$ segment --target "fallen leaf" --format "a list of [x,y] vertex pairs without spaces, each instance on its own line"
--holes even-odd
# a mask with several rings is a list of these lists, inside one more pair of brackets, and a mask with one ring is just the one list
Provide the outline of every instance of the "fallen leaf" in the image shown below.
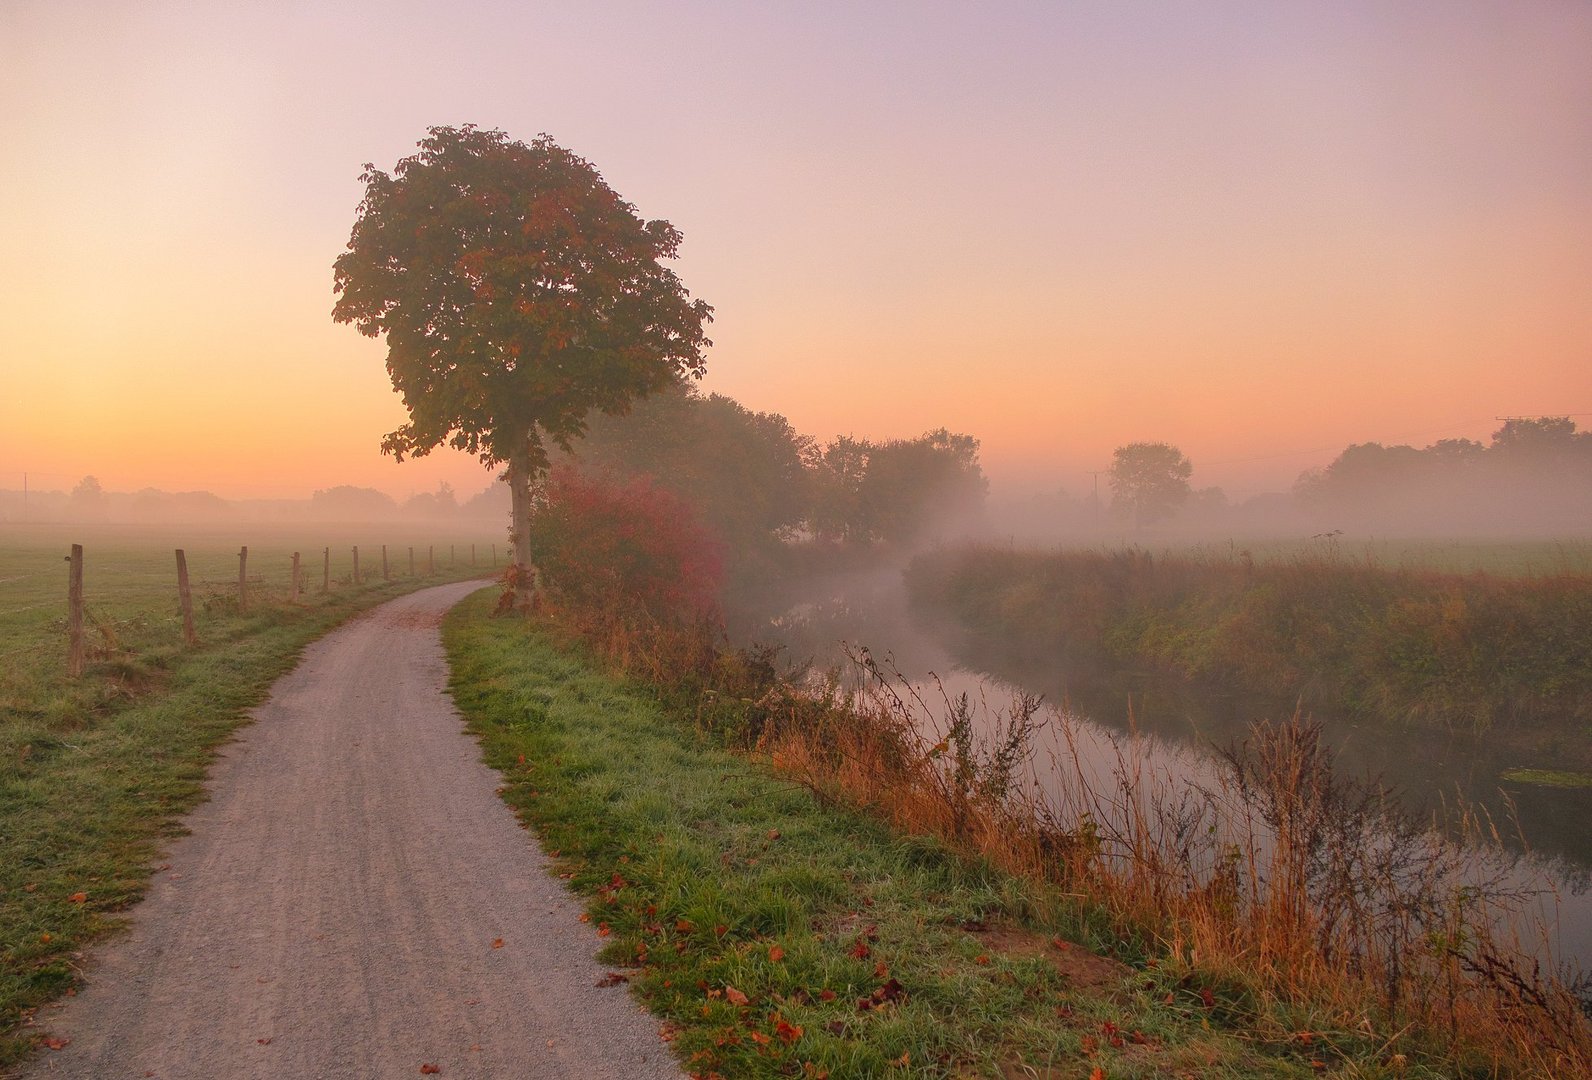
[[598,987],[611,987],[629,982],[629,976],[618,972],[608,972],[594,984]]
[[771,1042],[771,1037],[763,1032],[757,1031],[754,1031],[749,1034],[753,1041],[761,1045],[765,1045]]
[[893,1060],[892,1064],[902,1067],[907,1067],[910,1063],[910,1052],[904,1052],[899,1058]]
[[1106,1074],[1103,1068],[1097,1066],[1091,1071],[1090,1080],[1106,1080]]
[[43,1039],[43,1045],[49,1049],[57,1051],[63,1049],[70,1044],[71,1039],[50,1036]]
[[264,1037],[256,1040],[258,1045],[269,1045],[272,1041],[272,1037]]
[[975,963],[982,965],[989,965],[991,961],[989,956],[986,954],[980,954],[975,957]]
[[491,948],[496,949],[500,949],[504,947],[504,940],[501,938],[494,938],[491,944]]
[[420,1074],[437,1074],[441,1072],[440,1066],[432,1063],[422,1063],[419,1070]]
[[598,924],[598,935],[602,937],[610,936],[612,930],[606,922]]
[[871,950],[867,943],[862,936],[859,935],[849,953],[852,957],[859,959],[867,959],[871,954]]
[[580,922],[585,923],[589,923],[591,917],[589,913],[583,912],[578,916]]
[[88,898],[86,892],[77,892],[70,895],[68,899],[70,903],[79,904],[85,903]]
[[819,992],[819,999],[826,1002],[834,1000],[837,996],[833,990],[826,988]]
[[726,1000],[732,1004],[738,1006],[744,1006],[749,1003],[749,999],[747,995],[733,986],[726,985],[724,992]]
[[780,945],[776,944],[770,947],[768,955],[770,962],[777,963],[783,960],[785,952]]
[[802,1037],[804,1030],[801,1026],[791,1024],[782,1018],[777,1020],[775,1032],[777,1036],[787,1043],[793,1043]]
[[882,1003],[887,1002],[895,1002],[907,996],[904,988],[896,979],[891,978],[873,992],[872,997],[874,1001]]

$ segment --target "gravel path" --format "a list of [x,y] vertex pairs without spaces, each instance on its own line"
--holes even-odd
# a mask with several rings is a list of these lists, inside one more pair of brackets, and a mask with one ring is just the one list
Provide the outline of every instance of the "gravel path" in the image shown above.
[[83,992],[56,1008],[41,1010],[37,1022],[70,1043],[37,1059],[27,1077],[137,1078],[342,1078],[415,1076],[434,1065],[442,1077],[681,1077],[651,1020],[621,987],[597,988],[596,935],[577,919],[581,909],[494,791],[500,778],[485,766],[445,691],[447,670],[437,628],[443,613],[480,584],[464,583],[430,589],[387,603],[310,646],[298,668],[281,679],[211,772],[212,798],[187,821],[192,833],[175,843],[125,934],[95,955]]

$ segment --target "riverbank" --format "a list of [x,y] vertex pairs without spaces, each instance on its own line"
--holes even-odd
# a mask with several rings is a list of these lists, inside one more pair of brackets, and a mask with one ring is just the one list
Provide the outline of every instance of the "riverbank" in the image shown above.
[[[1588,1061],[1585,1022],[1570,999],[1533,977],[1545,1008],[1524,1003],[1494,942],[1470,936],[1434,950],[1432,933],[1474,934],[1478,904],[1449,905],[1433,861],[1424,894],[1378,892],[1397,883],[1354,878],[1371,865],[1349,861],[1326,879],[1313,873],[1322,856],[1348,858],[1385,819],[1372,801],[1336,827],[1352,787],[1334,785],[1306,729],[1276,729],[1239,776],[1314,822],[1283,850],[1238,849],[1235,863],[1187,841],[1208,821],[1164,816],[1178,808],[1142,776],[1131,806],[1141,814],[1130,830],[1088,811],[1121,792],[1083,792],[1073,805],[1037,806],[1014,784],[1032,711],[1011,717],[1006,740],[984,741],[954,711],[937,741],[884,682],[871,700],[844,702],[784,685],[759,653],[675,649],[693,663],[662,662],[660,648],[610,627],[594,640],[642,682],[601,675],[567,628],[483,619],[476,600],[447,625],[457,698],[506,780],[504,793],[590,899],[589,918],[622,976],[661,1017],[688,1062],[704,1076],[835,1075],[1019,1076],[1098,1068],[1101,1076],[1173,1075],[1544,1076]],[[1481,978],[1466,963],[1501,964]],[[1310,782],[1285,783],[1297,765]]]
[[915,558],[905,575],[914,604],[954,626],[971,641],[1000,641],[1007,651],[1045,658],[1052,664],[1143,666],[1199,682],[1303,702],[1303,706],[1381,725],[1483,733],[1575,770],[1592,768],[1592,576],[1572,572],[1515,578],[1477,572],[1461,574],[1353,563],[1322,555],[1258,561],[1245,554],[1157,555],[1138,550],[1030,552],[970,546],[936,551]]

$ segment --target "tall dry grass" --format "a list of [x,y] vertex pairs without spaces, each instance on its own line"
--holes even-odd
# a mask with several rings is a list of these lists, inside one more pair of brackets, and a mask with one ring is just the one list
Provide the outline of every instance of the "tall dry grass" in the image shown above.
[[854,657],[861,684],[842,702],[827,688],[824,706],[765,726],[760,739],[776,767],[825,798],[868,808],[904,831],[935,835],[1014,874],[1045,882],[1108,917],[1120,934],[1148,942],[1160,968],[1228,987],[1228,996],[1262,1036],[1285,1040],[1305,1029],[1350,1060],[1368,1055],[1396,1071],[1409,1055],[1486,1075],[1592,1076],[1592,1029],[1574,987],[1551,970],[1542,929],[1529,923],[1533,887],[1516,876],[1489,821],[1458,811],[1439,830],[1409,820],[1383,790],[1338,776],[1317,724],[1299,718],[1255,725],[1248,740],[1217,763],[1210,782],[1191,786],[1149,766],[1136,737],[1113,741],[1115,758],[1105,776],[1080,745],[1080,727],[1062,713],[1042,714],[1037,698],[1018,696],[1001,709],[913,687],[862,652]]

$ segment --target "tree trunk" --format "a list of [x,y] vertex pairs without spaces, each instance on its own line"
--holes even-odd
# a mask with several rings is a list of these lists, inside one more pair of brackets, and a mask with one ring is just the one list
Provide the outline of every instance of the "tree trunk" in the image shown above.
[[514,595],[514,607],[519,610],[527,610],[531,606],[535,588],[535,571],[531,556],[529,532],[532,494],[532,468],[528,432],[520,449],[509,458],[507,480],[511,493],[511,539],[513,546],[512,564],[509,573],[508,584]]

